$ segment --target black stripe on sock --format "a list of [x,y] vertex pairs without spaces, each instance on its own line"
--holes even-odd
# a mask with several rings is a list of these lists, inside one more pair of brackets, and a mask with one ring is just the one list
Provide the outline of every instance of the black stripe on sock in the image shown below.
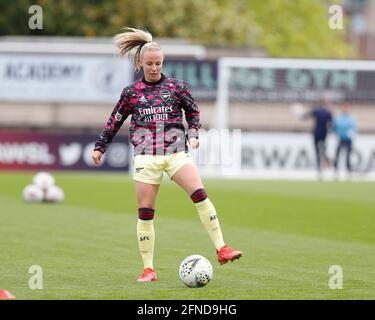
[[154,214],[155,210],[151,208],[139,208],[138,211],[138,215],[139,219],[144,220],[152,220],[154,218]]
[[201,189],[198,189],[192,193],[191,198],[194,203],[197,203],[203,201],[207,198],[207,194],[204,188],[199,188]]

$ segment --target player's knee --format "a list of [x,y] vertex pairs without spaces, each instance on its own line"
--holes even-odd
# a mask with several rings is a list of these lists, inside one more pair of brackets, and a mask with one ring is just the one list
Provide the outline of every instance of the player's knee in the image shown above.
[[138,211],[138,215],[139,219],[144,220],[150,220],[154,219],[155,210],[151,208],[139,208]]
[[206,198],[207,200],[207,194],[204,188],[199,188],[201,189],[198,189],[191,194],[191,198],[194,203],[196,203],[204,201]]

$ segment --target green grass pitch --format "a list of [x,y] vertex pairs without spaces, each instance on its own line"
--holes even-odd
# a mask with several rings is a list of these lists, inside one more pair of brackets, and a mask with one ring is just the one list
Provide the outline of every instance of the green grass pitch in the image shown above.
[[[31,182],[33,173],[0,173],[0,289],[9,290],[19,299],[188,299],[375,299],[375,183],[355,182],[316,182],[205,180],[206,189],[217,210],[225,240],[230,245],[243,251],[244,255],[240,260],[221,266],[216,261],[215,251],[190,199],[180,188],[165,178],[160,188],[156,211],[155,228],[156,233],[155,266],[160,279],[153,283],[137,283],[136,279],[143,269],[136,239],[137,209],[133,182],[127,175],[102,173],[60,173],[55,174],[56,182],[65,190],[66,198],[63,204],[25,204],[21,199],[22,188]],[[213,279],[206,287],[193,289],[185,286],[178,277],[178,267],[183,258],[192,254],[202,254],[211,261],[214,271]],[[43,290],[29,289],[29,267],[37,264],[43,268]],[[328,271],[333,264],[343,268],[343,289],[331,290],[328,284],[331,275]]]

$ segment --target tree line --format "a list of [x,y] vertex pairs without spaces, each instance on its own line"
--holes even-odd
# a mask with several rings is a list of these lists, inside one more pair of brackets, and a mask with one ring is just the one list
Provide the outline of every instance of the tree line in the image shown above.
[[[327,2],[323,0],[199,0],[91,0],[0,0],[0,35],[34,35],[59,36],[110,37],[120,32],[124,26],[140,27],[145,28],[158,37],[175,38],[185,38],[192,42],[209,46],[254,47],[264,48],[271,57],[304,57],[345,58],[354,56],[353,50],[345,40],[345,30],[331,30],[328,25],[328,9]],[[31,14],[27,11],[31,5],[39,5],[43,12],[43,29],[31,30],[28,25]],[[341,3],[337,0],[329,3]]]

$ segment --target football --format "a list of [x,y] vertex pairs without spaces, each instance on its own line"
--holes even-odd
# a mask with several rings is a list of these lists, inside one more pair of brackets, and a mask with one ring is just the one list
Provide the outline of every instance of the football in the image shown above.
[[53,185],[46,190],[45,195],[45,200],[46,202],[55,203],[59,203],[63,201],[64,199],[64,191],[59,187],[55,185]]
[[184,259],[181,263],[179,269],[179,275],[184,284],[188,286],[193,288],[202,287],[208,284],[212,278],[213,274],[212,266],[208,259],[200,255],[191,255]]
[[55,180],[53,176],[50,173],[46,172],[38,172],[33,178],[33,184],[37,186],[43,190],[44,191],[51,187],[55,184]]
[[44,193],[42,189],[35,185],[31,184],[31,185],[26,186],[23,191],[23,198],[25,202],[36,203],[34,202],[39,202],[43,201],[44,195]]

